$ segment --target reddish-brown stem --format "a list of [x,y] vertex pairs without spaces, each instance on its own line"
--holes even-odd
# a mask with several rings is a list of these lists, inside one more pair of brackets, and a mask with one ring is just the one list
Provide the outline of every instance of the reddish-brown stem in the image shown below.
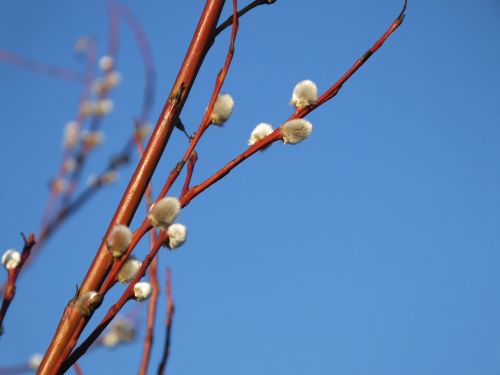
[[371,48],[362,55],[340,79],[319,97],[315,103],[302,109],[297,109],[290,119],[302,118],[327,101],[333,98],[340,90],[345,82],[369,59],[383,44],[389,37],[402,23],[405,17],[405,12],[407,5],[407,0],[405,0],[402,10],[386,32],[377,40]]
[[78,363],[74,363],[73,365],[73,369],[74,369],[77,375],[84,375],[82,370]]
[[[149,364],[153,343],[153,335],[156,315],[159,292],[159,287],[157,271],[158,267],[158,260],[156,256],[153,260],[149,269],[149,277],[153,290],[148,303],[148,310],[146,332],[144,340],[143,350],[139,372],[140,375],[146,375]],[[152,236],[154,236],[154,231],[151,231]]]
[[195,165],[198,159],[198,157],[196,151],[193,151],[188,160],[187,164],[187,168],[185,181],[181,192],[181,197],[185,195],[189,189]]
[[33,234],[30,234],[27,239],[22,233],[24,244],[19,264],[15,267],[7,270],[8,272],[8,277],[7,284],[4,291],[3,297],[2,304],[0,308],[0,330],[9,307],[15,295],[16,290],[16,286],[15,284],[18,276],[23,266],[29,257],[32,249],[35,244],[35,238]]
[[224,177],[233,169],[242,162],[257,152],[264,149],[274,142],[282,139],[282,135],[281,128],[277,128],[271,134],[249,147],[249,148],[232,160],[217,172],[203,182],[189,189],[186,194],[181,197],[180,202],[182,207],[187,206],[193,198]]
[[10,51],[1,49],[0,52],[0,60],[20,67],[26,69],[39,73],[50,76],[67,80],[82,82],[85,80],[85,74],[80,72],[74,71],[70,69],[60,67],[31,60],[20,56]]
[[211,115],[216,101],[219,95],[231,64],[234,53],[234,46],[238,29],[237,1],[233,0],[232,32],[231,33],[230,43],[224,64],[217,77],[210,101],[203,118],[195,135],[191,138],[189,146],[182,159],[173,169],[170,174],[158,197],[158,200],[162,198],[166,195],[173,184],[176,180],[183,168],[186,162],[195,149],[195,148],[205,131],[211,124]]
[[[276,0],[254,0],[254,1],[250,3],[236,13],[239,20],[241,17],[251,10],[256,7],[264,4],[269,5],[273,4]],[[221,32],[233,24],[233,16],[229,16],[227,19],[216,28],[214,37],[218,36]]]
[[[316,103],[305,108],[297,110],[289,119],[301,118],[308,114],[335,96],[343,85],[368,59],[372,55],[377,51],[388,38],[403,22],[407,5],[407,0],[405,0],[403,8],[399,15],[389,28],[365,54],[359,59],[355,63],[340,79],[323,94],[320,97]],[[257,142],[235,158],[213,175],[200,184],[189,189],[180,199],[181,204],[184,208],[192,199],[225,176],[239,164],[258,151],[263,149],[275,141],[282,139],[281,128],[279,128],[263,139]]]
[[164,346],[162,358],[157,371],[158,375],[162,375],[164,374],[170,352],[171,342],[171,338],[172,326],[175,309],[172,293],[171,270],[167,267],[166,274],[166,287],[167,305],[166,324],[165,322],[166,329]]
[[116,316],[126,303],[128,300],[133,299],[134,295],[133,289],[135,285],[144,275],[146,271],[157,254],[168,238],[166,231],[162,231],[158,236],[150,251],[143,260],[142,264],[137,273],[119,299],[113,306],[111,306],[104,317],[98,325],[81,345],[74,350],[64,363],[62,367],[62,372],[66,371],[69,367],[79,359],[87,350]]
[[[210,44],[211,39],[225,1],[221,0],[208,0],[205,6],[184,61],[146,149],[126,189],[107,230],[105,237],[114,225],[118,223],[129,224],[133,217],[153,173],[170,137],[173,127],[177,120],[186,100]],[[75,344],[74,338],[79,336],[88,320],[80,314],[71,302],[66,308],[53,339],[37,372],[41,375],[53,374],[59,372],[62,363],[73,348]],[[81,286],[80,291],[84,292],[98,289],[104,280],[111,266],[112,258],[107,250],[104,242],[102,242]]]
[[109,290],[117,281],[117,276],[120,270],[123,265],[127,260],[133,250],[137,245],[141,238],[152,228],[148,221],[146,219],[137,230],[133,233],[132,237],[132,241],[127,250],[120,258],[114,260],[110,271],[105,281],[101,287],[98,292],[104,296]]

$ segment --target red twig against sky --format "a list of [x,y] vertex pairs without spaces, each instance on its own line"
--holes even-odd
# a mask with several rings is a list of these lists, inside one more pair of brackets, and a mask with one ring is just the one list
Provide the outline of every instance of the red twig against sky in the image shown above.
[[23,68],[29,70],[46,75],[71,81],[82,82],[85,80],[85,73],[79,72],[53,65],[31,60],[20,56],[10,51],[6,50],[0,49],[0,60]]
[[10,253],[11,260],[5,259],[4,263],[4,257],[8,254],[6,253],[2,259],[8,273],[8,280],[4,291],[2,303],[0,310],[0,330],[3,330],[3,322],[9,307],[15,295],[16,289],[16,281],[20,271],[30,255],[32,249],[35,244],[35,238],[33,234],[30,234],[27,239],[22,233],[24,243],[23,248],[19,258],[19,253]]
[[[210,44],[212,34],[224,4],[224,0],[209,0],[206,4],[189,48],[176,80],[146,149],[133,175],[109,226],[105,236],[109,235],[110,230],[118,223],[129,224],[145,191],[150,178],[169,139],[174,126],[177,120]],[[58,372],[62,363],[74,346],[74,339],[75,333],[79,334],[85,325],[88,318],[81,315],[71,302],[66,308],[53,339],[39,368],[39,374],[52,374]],[[104,240],[97,252],[96,256],[81,286],[80,291],[85,292],[98,289],[106,276],[112,261],[112,257],[107,250]]]
[[165,336],[164,347],[162,357],[157,371],[158,375],[163,375],[165,371],[170,352],[171,342],[171,336],[173,320],[174,315],[175,311],[175,307],[172,295],[172,291],[171,270],[167,267],[166,274],[166,287],[167,305],[167,309],[165,325],[166,329]]
[[78,363],[74,363],[73,368],[74,369],[76,374],[79,375],[84,375],[82,370]]
[[[106,233],[105,239],[115,224],[129,224],[146,189],[150,178],[169,138],[201,63],[212,41],[216,23],[224,2],[220,0],[208,0],[184,62],[149,143]],[[105,317],[79,347],[69,354],[92,314],[80,314],[73,301],[68,304],[57,331],[39,370],[40,374],[58,373],[67,369],[90,347],[129,299],[133,297],[132,290],[134,285],[145,273],[160,248],[169,238],[164,229],[154,243],[136,275],[118,301],[108,311]],[[189,187],[196,160],[189,162],[197,144],[206,129],[212,124],[211,115],[232,59],[237,28],[237,5],[233,0],[233,30],[229,49],[224,66],[218,75],[210,103],[198,130],[192,138],[186,152],[181,160],[169,175],[158,199],[166,195],[187,161],[188,169],[180,201],[182,206],[186,206],[192,199],[226,175],[240,163],[277,140],[285,140],[286,123],[255,143],[208,179],[193,187]],[[120,268],[120,264],[133,250],[141,237],[152,228],[146,219],[132,236],[132,243],[121,259],[115,260],[108,254],[104,240],[83,282],[79,294],[98,290],[100,301],[116,280],[116,273]],[[403,22],[406,0],[403,10],[388,30],[374,45],[368,52],[364,54],[342,78],[322,95],[316,103],[294,112],[290,119],[301,118],[336,95],[342,86]]]

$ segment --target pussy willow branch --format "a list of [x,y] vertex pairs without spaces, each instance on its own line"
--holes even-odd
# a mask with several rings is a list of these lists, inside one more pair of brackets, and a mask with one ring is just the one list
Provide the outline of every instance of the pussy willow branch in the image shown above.
[[7,270],[8,274],[8,279],[6,287],[4,291],[3,297],[2,304],[0,308],[0,330],[9,307],[15,295],[16,289],[16,281],[20,271],[25,263],[29,257],[32,249],[35,244],[35,238],[33,234],[30,234],[27,238],[22,234],[24,244],[19,264],[15,267]]
[[[152,294],[148,302],[148,308],[146,332],[143,346],[143,350],[139,370],[139,374],[143,375],[147,374],[147,370],[150,360],[153,343],[153,336],[158,300],[159,291],[158,272],[158,260],[156,256],[152,262],[149,271],[150,281],[153,289]],[[147,212],[152,203],[152,191],[151,184],[149,184],[145,192],[146,206],[146,210]],[[138,155],[141,157],[144,151],[141,139],[138,134],[135,138]],[[150,230],[150,245],[153,246],[156,240],[156,230]]]
[[[276,0],[254,0],[243,8],[237,12],[238,19],[241,19],[243,15],[244,15],[251,10],[258,6],[266,4],[266,5],[270,5],[276,2]],[[221,32],[233,24],[232,23],[233,16],[231,15],[222,23],[218,26],[217,27],[214,34],[214,37],[218,36]]]
[[[403,8],[399,15],[389,28],[365,54],[359,59],[355,63],[340,79],[319,97],[317,102],[301,110],[297,110],[289,119],[301,118],[308,114],[335,96],[339,91],[342,86],[368,59],[372,55],[376,52],[389,37],[403,22],[407,5],[407,0],[405,0]],[[235,158],[214,174],[203,182],[191,188],[182,196],[180,200],[182,207],[188,205],[192,199],[224,177],[233,169],[242,162],[257,152],[263,150],[275,141],[282,139],[281,128],[278,128],[266,137],[257,142]]]
[[74,71],[70,69],[60,67],[55,65],[47,64],[25,58],[18,55],[8,50],[0,49],[0,61],[8,63],[39,73],[61,79],[79,82],[83,82],[85,79],[85,73]]
[[129,284],[117,302],[111,306],[102,320],[86,339],[78,346],[64,362],[61,371],[64,372],[81,357],[105,329],[129,300],[133,299],[134,295],[133,289],[135,285],[144,275],[153,260],[156,256],[158,252],[169,238],[165,230],[161,231],[151,249],[144,259],[136,275]]
[[76,374],[79,375],[84,375],[84,374],[81,368],[78,363],[74,363],[73,365],[73,369],[74,369]]
[[167,267],[166,274],[166,287],[167,305],[167,309],[165,325],[166,330],[165,335],[164,347],[162,357],[157,371],[158,375],[163,375],[166,367],[170,352],[171,342],[171,336],[173,320],[174,315],[175,311],[175,307],[172,295],[172,291],[171,270]]
[[[119,223],[128,225],[132,219],[159,160],[167,144],[174,126],[178,119],[193,83],[210,44],[211,38],[225,0],[208,0],[203,11],[192,41],[168,99],[163,109],[147,147],[125,191],[105,234],[105,239],[113,226]],[[64,312],[56,332],[40,366],[38,373],[42,375],[58,373],[62,362],[72,350],[75,344],[75,336],[78,337],[88,321],[88,317],[83,317],[74,306],[74,302],[70,301]],[[104,280],[112,262],[112,258],[103,240],[98,250],[95,258],[81,285],[80,293],[98,289]]]

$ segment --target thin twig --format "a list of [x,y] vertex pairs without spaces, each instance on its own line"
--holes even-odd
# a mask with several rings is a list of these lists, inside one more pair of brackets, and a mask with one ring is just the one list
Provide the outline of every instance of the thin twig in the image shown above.
[[35,244],[35,237],[32,233],[27,238],[21,233],[24,243],[23,250],[22,250],[20,262],[18,263],[16,267],[8,269],[8,279],[6,287],[4,291],[2,303],[0,310],[0,330],[9,307],[15,295],[16,289],[16,281],[19,274],[23,266],[29,257],[32,249]]
[[172,295],[171,270],[167,267],[166,274],[166,285],[167,307],[166,321],[165,325],[166,329],[164,347],[162,357],[157,371],[158,375],[163,375],[166,367],[170,352],[171,342],[171,338],[173,319],[175,311],[175,307]]

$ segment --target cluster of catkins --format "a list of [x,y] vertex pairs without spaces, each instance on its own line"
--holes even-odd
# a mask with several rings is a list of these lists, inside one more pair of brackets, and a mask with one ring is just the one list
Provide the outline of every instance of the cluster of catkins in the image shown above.
[[[294,119],[284,123],[281,127],[282,137],[283,142],[287,144],[296,144],[307,138],[312,133],[312,124],[308,121],[304,119]],[[309,80],[303,80],[294,87],[290,103],[297,109],[302,109],[314,104],[318,100],[317,87],[315,83]],[[218,126],[222,126],[229,118],[233,110],[234,104],[233,98],[228,94],[220,94],[216,101],[211,116],[211,123]],[[251,146],[268,136],[274,131],[271,125],[267,123],[260,123],[253,130],[248,141],[248,145]]]

